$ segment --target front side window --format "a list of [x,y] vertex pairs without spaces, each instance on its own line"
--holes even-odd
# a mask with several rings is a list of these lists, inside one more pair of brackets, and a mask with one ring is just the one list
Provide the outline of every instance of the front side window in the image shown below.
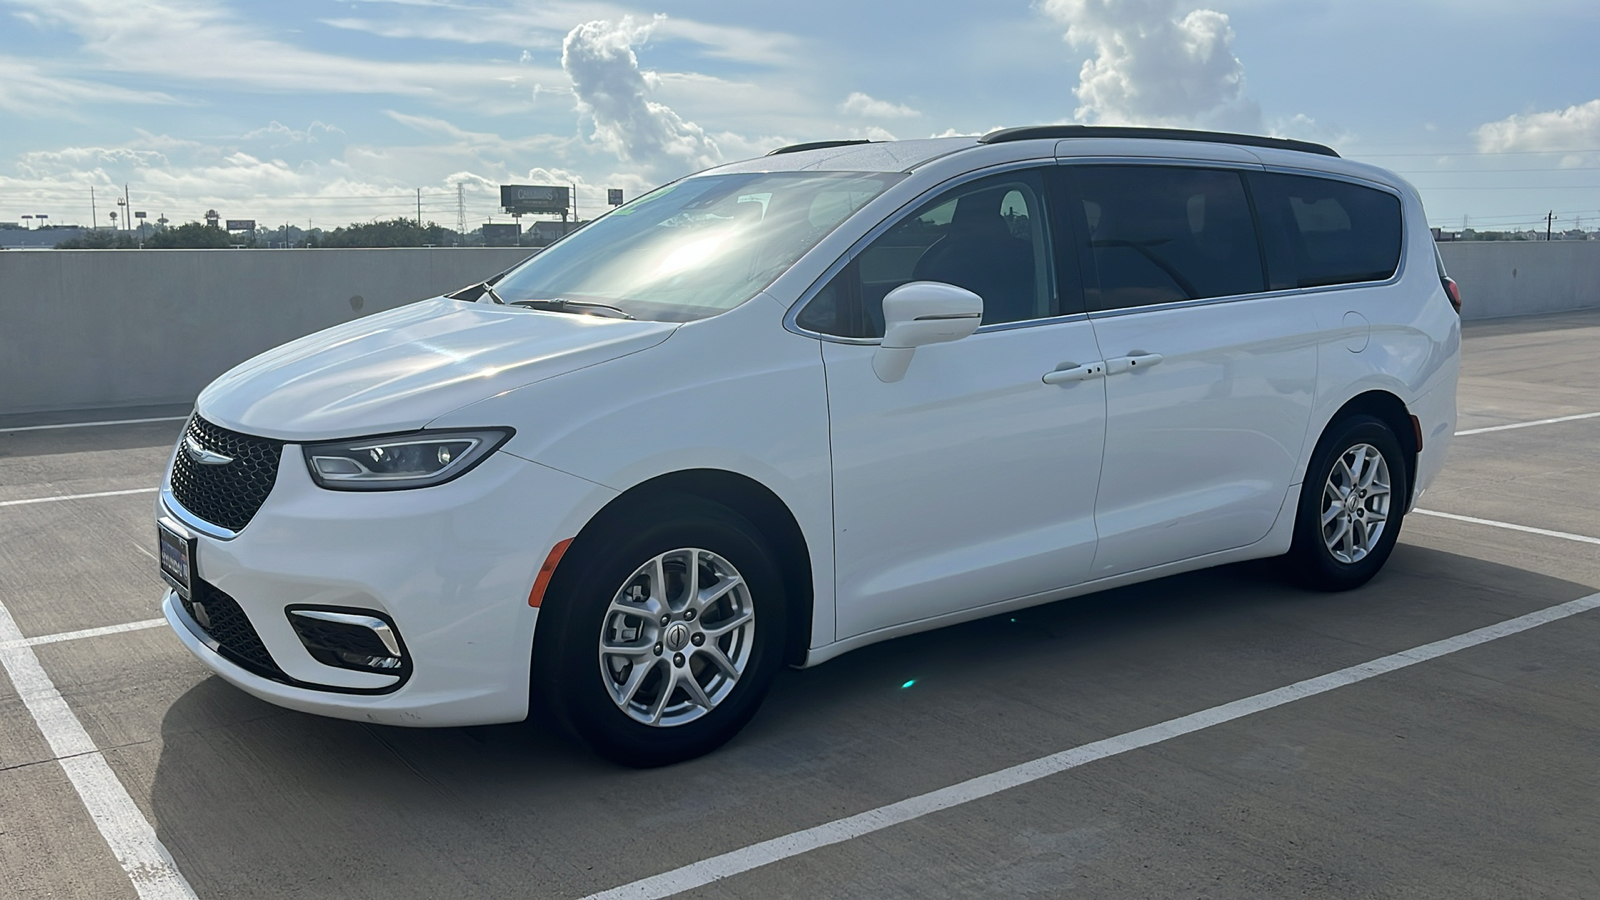
[[1390,193],[1334,179],[1276,173],[1256,173],[1248,176],[1260,218],[1271,286],[1275,290],[1388,280],[1397,269],[1402,243],[1401,201]]
[[757,294],[850,215],[903,175],[874,173],[754,173],[694,177],[669,185],[615,210],[541,252],[499,280],[494,289],[507,302],[561,300],[598,303],[616,307],[639,319],[689,321],[732,309]]
[[984,300],[983,325],[1045,318],[1058,314],[1052,285],[1050,245],[1042,199],[1043,184],[1038,172],[1017,172],[981,179],[943,193],[905,217],[859,252],[811,301],[796,320],[801,327],[820,333],[872,339],[883,335],[882,300],[891,290],[913,280],[949,283],[974,292]]
[[1263,272],[1253,219],[1240,175],[1234,171],[1187,167],[1144,165],[1091,165],[1068,167],[1083,217],[1078,220],[1079,257],[1083,262],[1086,296],[1091,309],[1109,310],[1263,291]]

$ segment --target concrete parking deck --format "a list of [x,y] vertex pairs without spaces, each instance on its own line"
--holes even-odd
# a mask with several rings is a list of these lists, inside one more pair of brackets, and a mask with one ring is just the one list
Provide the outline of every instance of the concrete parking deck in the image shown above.
[[[508,897],[657,896],[679,888],[700,897],[1596,897],[1600,890],[1600,611],[1565,604],[1600,593],[1600,311],[1468,325],[1460,394],[1461,425],[1446,470],[1405,526],[1391,563],[1369,587],[1343,595],[1290,589],[1258,563],[1181,576],[868,647],[812,670],[786,672],[749,730],[712,757],[649,773],[616,769],[538,724],[427,731],[368,726],[292,713],[254,700],[210,675],[155,618],[160,594],[150,505],[182,411],[148,410],[133,424],[15,430],[50,420],[0,421],[0,897]],[[1086,745],[1078,765],[1013,771],[994,793],[971,780]],[[1507,622],[1503,629],[1390,660],[1382,673],[1356,666]],[[1278,690],[1338,671],[1321,689]],[[1562,618],[1521,619],[1554,608]]]

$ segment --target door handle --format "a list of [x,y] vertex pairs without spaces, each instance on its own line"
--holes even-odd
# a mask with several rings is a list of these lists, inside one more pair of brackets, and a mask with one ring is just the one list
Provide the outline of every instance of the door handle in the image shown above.
[[1058,369],[1047,373],[1042,377],[1042,381],[1047,384],[1060,384],[1085,380],[1105,374],[1105,365],[1101,360],[1091,363],[1063,369]]
[[1162,355],[1151,353],[1142,353],[1105,360],[1106,375],[1113,375],[1135,370],[1152,367],[1162,361]]

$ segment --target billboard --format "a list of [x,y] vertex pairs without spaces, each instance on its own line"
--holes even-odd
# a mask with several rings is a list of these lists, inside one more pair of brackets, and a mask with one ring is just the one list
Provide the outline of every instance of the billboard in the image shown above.
[[482,226],[482,234],[486,246],[519,246],[521,229],[519,224],[512,224],[486,224]]
[[225,221],[227,231],[254,231],[256,228],[256,220],[239,220],[229,219]]
[[517,214],[530,213],[552,213],[565,215],[570,208],[569,189],[564,186],[501,185],[501,205],[509,213]]
[[608,200],[608,204],[612,206],[621,206],[624,202],[622,189],[608,189],[607,194]]

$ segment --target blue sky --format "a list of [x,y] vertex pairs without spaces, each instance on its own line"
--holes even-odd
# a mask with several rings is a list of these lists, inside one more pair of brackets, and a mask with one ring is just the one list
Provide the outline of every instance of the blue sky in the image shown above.
[[1256,131],[1330,142],[1345,155],[1399,170],[1420,187],[1434,224],[1529,225],[1553,208],[1561,225],[1600,225],[1600,6],[1587,0],[1518,4],[1477,0],[1034,0],[881,4],[820,0],[799,4],[659,2],[648,5],[516,0],[296,0],[245,4],[195,0],[0,0],[0,221],[43,212],[55,223],[89,222],[93,186],[101,226],[125,183],[136,207],[181,223],[215,208],[226,217],[325,226],[414,213],[420,188],[424,218],[455,225],[457,185],[464,185],[469,228],[495,214],[494,184],[574,183],[581,208],[598,209],[607,186],[637,192],[706,165],[752,156],[786,142],[838,137],[909,138],[1045,122],[1142,123]]

